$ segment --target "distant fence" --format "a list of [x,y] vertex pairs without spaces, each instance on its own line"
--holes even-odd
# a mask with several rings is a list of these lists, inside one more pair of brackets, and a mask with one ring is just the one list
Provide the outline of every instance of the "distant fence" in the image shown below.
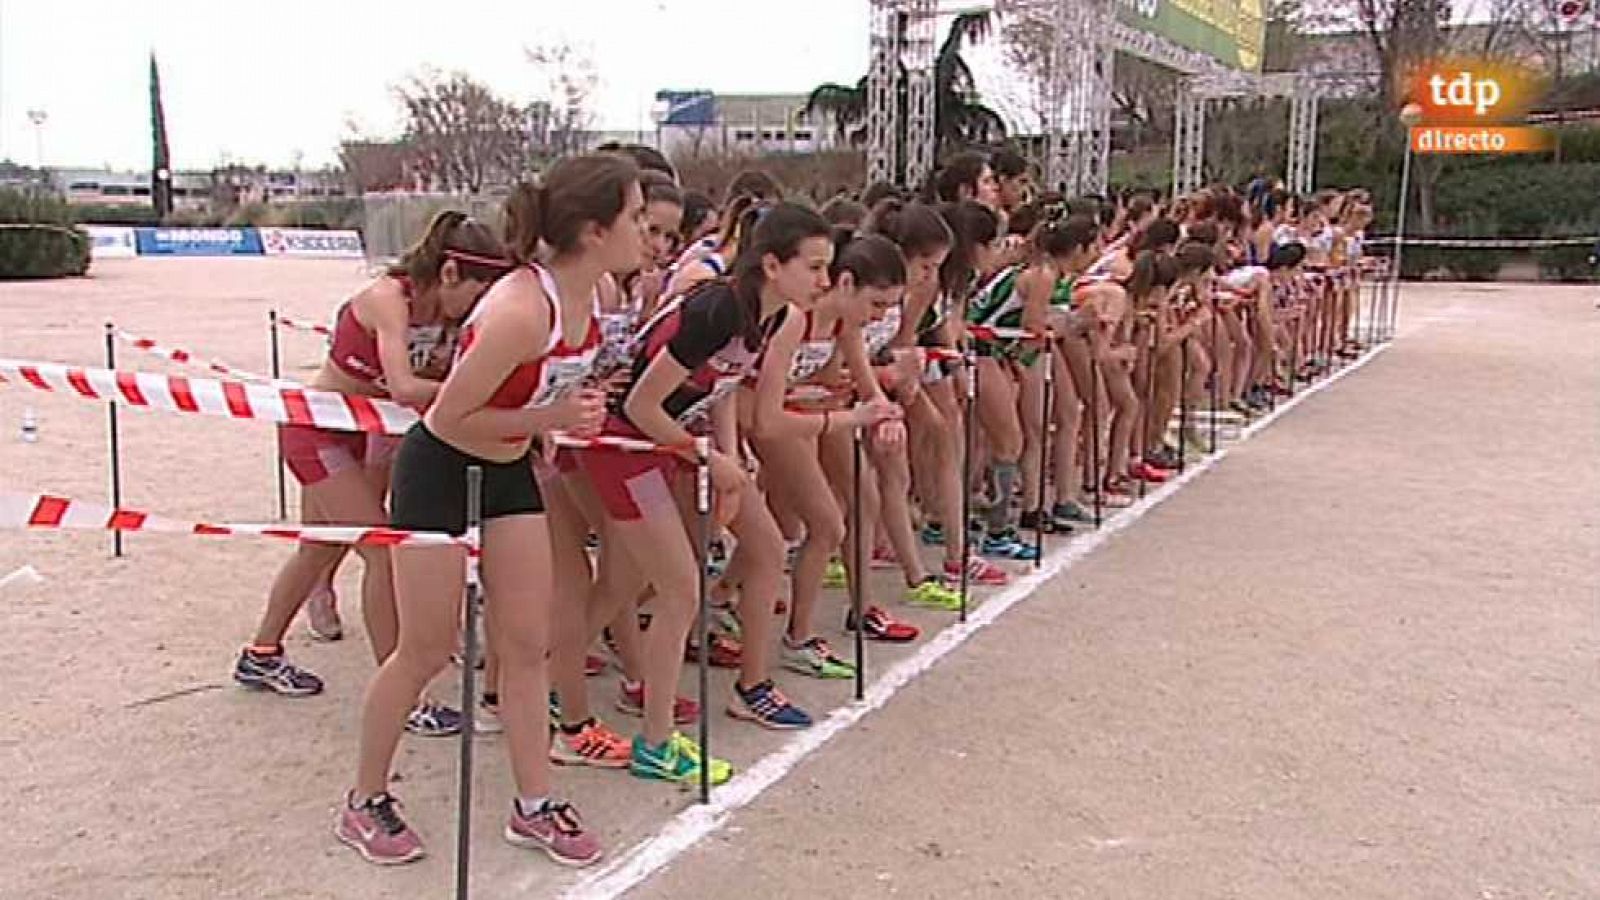
[[489,225],[498,235],[503,198],[498,196],[437,193],[389,193],[367,193],[362,197],[364,221],[365,255],[368,265],[383,265],[398,259],[404,251],[422,236],[434,215],[444,209],[457,209]]

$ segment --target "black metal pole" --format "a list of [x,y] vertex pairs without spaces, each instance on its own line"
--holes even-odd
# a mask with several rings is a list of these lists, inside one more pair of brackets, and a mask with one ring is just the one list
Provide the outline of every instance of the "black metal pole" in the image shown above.
[[1187,390],[1190,365],[1187,349],[1187,337],[1178,343],[1180,358],[1179,412],[1180,412],[1178,441],[1179,471],[1185,471],[1187,463],[1188,399]]
[[851,617],[855,625],[854,633],[855,667],[855,700],[864,700],[865,665],[864,616],[863,592],[866,574],[861,508],[862,499],[863,453],[861,428],[852,431],[853,453],[851,519],[851,570],[849,580],[851,611]]
[[1100,528],[1103,522],[1103,502],[1104,474],[1101,469],[1100,460],[1101,443],[1100,438],[1098,356],[1092,334],[1089,343],[1089,388],[1087,402],[1090,424],[1090,471],[1093,482],[1094,514],[1095,528]]
[[1051,462],[1051,442],[1054,383],[1054,351],[1055,337],[1053,333],[1047,332],[1044,360],[1044,391],[1042,399],[1042,419],[1037,502],[1035,510],[1035,549],[1034,568],[1039,568],[1042,564],[1046,504],[1045,499],[1048,487]]
[[[1152,322],[1149,337],[1149,344],[1144,367],[1145,381],[1144,400],[1140,419],[1139,446],[1141,469],[1148,468],[1151,449],[1148,445],[1153,403],[1159,348],[1159,322]],[[1139,492],[1142,499],[1146,492],[1146,482],[1142,477],[1139,481]]]
[[[284,463],[281,446],[275,443],[275,465],[279,521],[287,521],[287,490]],[[278,316],[276,310],[272,309],[269,313],[270,356],[272,378],[276,381],[281,379],[281,367],[279,337]]]
[[473,554],[482,554],[481,524],[482,468],[474,465],[467,468],[466,514],[468,550],[464,625],[461,708],[463,720],[459,743],[456,878],[456,899],[467,900],[470,887],[470,856],[477,661],[479,653],[478,638],[478,617],[482,594],[478,559]]
[[1220,331],[1223,326],[1220,307],[1214,294],[1211,301],[1212,308],[1211,349],[1212,363],[1210,399],[1211,403],[1209,454],[1217,451],[1220,392],[1222,376],[1222,362],[1220,358]]
[[[120,439],[117,403],[109,400],[107,404],[108,420],[109,456],[111,491],[111,500],[113,508],[120,509],[122,504],[121,479]],[[112,322],[105,322],[104,333],[107,369],[114,372],[116,368],[115,339],[115,328]],[[112,530],[112,536],[114,557],[123,558],[123,534],[121,529]]]
[[[709,548],[712,490],[709,463],[709,441],[705,438],[697,438],[696,499],[697,523],[696,548],[699,555],[697,561],[698,602],[697,607],[698,670],[700,714],[698,723],[698,740],[701,750],[701,761],[699,777],[699,801],[704,804],[710,801],[710,771],[713,759],[709,742],[709,692],[710,624],[706,565]],[[674,685],[661,685],[654,688],[674,691]],[[653,687],[647,684],[646,692]]]
[[979,386],[978,369],[973,351],[969,349],[964,352],[963,363],[967,371],[967,403],[962,470],[960,540],[961,555],[959,621],[965,623],[969,606],[971,547],[970,529],[968,523],[970,516],[972,468],[976,436],[977,401]]

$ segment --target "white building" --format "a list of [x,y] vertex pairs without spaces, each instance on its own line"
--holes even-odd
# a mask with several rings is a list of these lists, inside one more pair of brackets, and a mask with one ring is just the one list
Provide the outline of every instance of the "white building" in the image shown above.
[[658,91],[653,116],[657,123],[656,145],[669,156],[721,153],[753,154],[810,153],[833,148],[837,140],[830,122],[806,115],[807,94],[715,94],[710,91]]

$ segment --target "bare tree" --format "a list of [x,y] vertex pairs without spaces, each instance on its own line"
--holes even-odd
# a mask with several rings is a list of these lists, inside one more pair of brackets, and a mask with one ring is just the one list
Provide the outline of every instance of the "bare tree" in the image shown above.
[[539,148],[548,156],[555,157],[582,152],[587,146],[594,122],[592,106],[593,96],[598,84],[598,76],[592,59],[570,44],[554,43],[524,48],[527,59],[540,73],[545,83],[540,99],[550,106],[546,146]]
[[493,90],[462,72],[442,74],[428,69],[395,91],[405,109],[407,119],[404,140],[414,149],[419,166],[436,189],[477,193],[486,187],[511,183],[525,172],[530,155],[526,110],[494,94]]

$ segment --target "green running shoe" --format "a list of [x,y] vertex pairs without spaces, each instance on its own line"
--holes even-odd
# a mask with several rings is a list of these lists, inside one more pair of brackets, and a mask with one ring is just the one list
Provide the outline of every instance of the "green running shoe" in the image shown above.
[[784,666],[793,671],[813,677],[827,679],[846,679],[855,677],[856,670],[853,665],[834,656],[825,640],[819,637],[813,637],[798,645],[792,644],[786,636],[782,641],[781,653]]
[[[698,744],[675,731],[670,738],[656,747],[649,746],[641,734],[633,738],[629,768],[633,775],[647,779],[668,781],[685,787],[698,783],[703,756]],[[709,773],[711,785],[722,785],[730,779],[733,771],[732,765],[724,760],[712,758],[710,762]]]
[[912,605],[946,611],[958,611],[962,608],[960,591],[949,588],[934,578],[930,578],[905,590],[905,600]]

